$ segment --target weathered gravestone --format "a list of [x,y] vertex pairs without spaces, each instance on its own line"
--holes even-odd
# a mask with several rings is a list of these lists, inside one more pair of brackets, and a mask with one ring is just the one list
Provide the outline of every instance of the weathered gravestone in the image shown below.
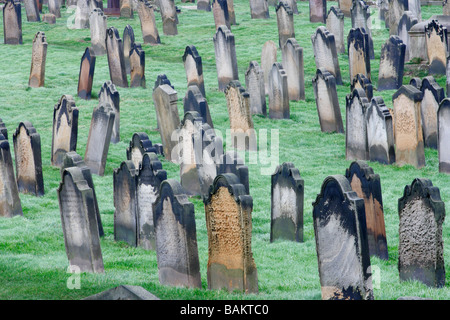
[[416,16],[410,11],[405,11],[402,16],[398,24],[398,31],[397,33],[400,38],[405,45],[406,46],[405,51],[405,62],[408,62],[410,59],[410,38],[409,31],[412,27],[413,26],[418,23],[418,20]]
[[445,270],[442,233],[442,229],[445,217],[445,205],[440,196],[439,188],[433,186],[432,182],[428,179],[424,178],[415,178],[411,185],[405,186],[403,197],[398,200],[399,225],[398,268],[401,281],[415,280],[419,281],[431,287],[443,287],[445,284]]
[[381,96],[377,96],[372,98],[371,102],[366,111],[367,139],[369,154],[369,161],[376,161],[386,165],[395,163],[395,154],[394,135],[392,115],[386,106]]
[[26,121],[19,124],[13,136],[13,140],[15,157],[17,180],[17,186],[20,193],[31,194],[37,196],[43,196],[45,192],[44,187],[41,153],[41,140],[39,134],[30,122]]
[[231,173],[237,176],[241,184],[245,187],[247,194],[249,194],[249,173],[248,166],[246,166],[243,159],[239,157],[237,151],[229,151],[219,156],[219,160],[217,162],[217,175],[219,175],[227,173]]
[[429,70],[428,69],[429,74],[438,74],[445,75],[446,73],[448,51],[448,47],[447,28],[443,26],[436,20],[432,20],[425,28],[426,48],[428,58]]
[[106,81],[102,86],[98,94],[99,104],[109,104],[113,110],[115,115],[114,118],[114,122],[110,142],[114,144],[120,142],[120,95],[115,86],[111,81]]
[[60,10],[61,4],[60,0],[48,0],[48,5],[49,13],[55,15],[56,18],[61,18],[61,14]]
[[275,62],[272,67],[270,71],[268,80],[269,82],[269,118],[276,119],[289,119],[290,117],[289,93],[288,88],[288,77],[286,71],[283,67],[281,63]]
[[449,97],[450,97],[450,54],[447,58],[446,76],[446,96]]
[[450,15],[450,2],[447,0],[443,0],[443,15]]
[[391,35],[397,35],[398,29],[398,24],[402,16],[405,11],[409,11],[409,1],[407,0],[389,0],[389,5],[387,14],[388,16],[388,20],[387,18],[389,33]]
[[418,77],[412,77],[409,83],[409,84],[414,86],[416,88],[420,90],[422,85],[422,79]]
[[156,23],[154,11],[154,7],[146,0],[138,0],[138,13],[141,26],[142,37],[145,44],[156,45],[161,43],[160,40],[159,34]]
[[326,22],[327,10],[327,1],[325,0],[309,0],[309,21],[312,22],[319,22],[324,23]]
[[448,144],[450,140],[450,99],[445,97],[440,103],[439,108],[437,113],[438,129],[438,148],[439,168],[439,172],[450,173],[450,148]]
[[314,92],[321,130],[323,132],[330,132],[343,133],[344,131],[343,123],[337,94],[335,78],[330,72],[322,68],[323,69],[317,69],[316,74],[312,81]]
[[82,299],[83,300],[105,300],[109,301],[118,300],[160,300],[160,299],[140,286],[120,285],[120,286],[100,292],[100,293],[92,295]]
[[45,23],[51,24],[55,24],[56,23],[56,19],[55,15],[50,13],[47,13],[42,15],[42,21]]
[[124,51],[123,42],[119,35],[118,31],[115,27],[111,27],[107,29],[106,45],[110,78],[113,84],[120,87],[128,87],[128,82],[125,64]]
[[228,7],[227,0],[212,0],[212,8],[214,20],[215,21],[216,31],[220,26],[225,25],[229,30],[230,28],[230,23]]
[[3,22],[4,40],[4,44],[8,44],[17,45],[23,43],[22,36],[22,25],[21,10],[21,6],[20,2],[16,2],[13,0],[7,0],[3,7]]
[[90,12],[89,18],[91,39],[91,48],[93,49],[95,56],[100,56],[106,54],[106,40],[107,22],[107,18],[101,9],[96,8]]
[[206,96],[204,84],[203,73],[202,60],[195,46],[191,45],[185,47],[185,51],[183,57],[182,57],[186,74],[187,86],[195,85],[199,88],[201,93],[202,93],[203,97],[207,97]]
[[177,25],[177,21],[178,21],[176,9],[174,0],[159,0],[159,7],[161,15],[163,27],[163,31],[164,35],[176,35],[178,34]]
[[379,70],[378,85],[377,90],[379,91],[397,89],[402,85],[404,69],[405,55],[406,46],[399,37],[395,35],[391,35],[387,41],[382,45],[381,49]]
[[245,73],[245,80],[246,86],[250,96],[250,112],[253,114],[261,114],[265,116],[267,115],[267,111],[264,81],[264,74],[262,69],[256,61],[250,61],[249,66]]
[[322,185],[321,190],[313,204],[313,220],[321,288],[323,300],[369,300],[373,299],[373,293],[370,269],[371,268],[366,226],[364,202],[351,188],[350,184],[343,175],[327,176]]
[[183,100],[184,113],[191,111],[195,111],[199,113],[204,123],[208,123],[211,128],[213,128],[213,125],[208,104],[205,98],[202,94],[198,86],[196,85],[189,85],[185,96]]
[[28,22],[39,22],[40,20],[40,15],[38,6],[36,0],[24,0],[23,3],[24,3],[27,19]]
[[261,57],[261,67],[263,71],[264,76],[265,94],[268,95],[269,89],[269,87],[268,76],[271,70],[274,63],[277,62],[277,48],[276,43],[271,40],[267,40],[264,44],[262,48]]
[[129,75],[131,70],[130,65],[130,53],[131,49],[135,42],[135,37],[133,28],[129,24],[125,26],[122,39],[123,45],[123,50],[124,60],[126,72]]
[[162,182],[160,187],[159,194],[153,206],[154,216],[154,224],[156,236],[156,249],[159,278],[160,283],[165,285],[191,287],[192,288],[201,288],[201,280],[196,231],[195,214],[194,205],[188,199],[183,189],[177,180],[170,179]]
[[270,15],[269,14],[269,8],[268,1],[266,0],[251,0],[249,1],[250,7],[251,19],[269,19]]
[[35,35],[32,46],[32,54],[31,67],[28,85],[35,88],[44,86],[45,80],[45,66],[46,62],[47,50],[48,42],[47,44],[45,33],[38,31]]
[[209,0],[197,0],[197,10],[201,10],[209,12],[211,11],[211,1]]
[[140,44],[134,43],[130,51],[130,87],[139,87],[146,88],[145,67],[145,52],[142,48]]
[[53,166],[60,167],[63,163],[66,153],[72,151],[76,151],[78,131],[78,119],[79,111],[75,104],[75,101],[71,95],[63,95],[59,100],[57,104],[55,104],[53,114],[53,129],[52,140],[51,163]]
[[253,206],[253,200],[235,174],[224,174],[216,177],[207,197],[204,201],[208,239],[208,255],[207,274],[208,288],[212,290],[228,289],[229,291],[238,290],[248,293],[258,293],[258,282],[257,271],[251,248],[251,231],[252,221],[251,214]]
[[7,141],[8,139],[8,135],[6,126],[2,119],[0,117],[0,134],[2,134]]
[[315,33],[311,37],[311,41],[313,45],[314,57],[315,57],[316,69],[324,68],[334,76],[336,80],[337,85],[342,85],[342,79],[337,54],[334,35],[329,32],[324,26],[321,26],[316,29]]
[[352,80],[350,87],[350,91],[352,92],[354,88],[361,88],[364,90],[369,101],[372,99],[373,95],[373,86],[371,82],[364,74],[358,73]]
[[227,5],[229,21],[230,25],[235,25],[237,24],[236,21],[234,6],[234,1],[232,0],[227,0]]
[[394,132],[396,151],[396,161],[399,165],[410,164],[418,168],[425,166],[424,146],[420,110],[420,106],[423,96],[422,92],[411,85],[404,85],[392,96],[394,115]]
[[235,47],[235,40],[234,36],[228,28],[224,25],[220,25],[217,30],[213,38],[215,51],[215,57],[218,81],[219,89],[220,91],[224,91],[230,81],[235,80],[239,80],[237,61]]
[[0,217],[12,217],[18,215],[23,215],[22,209],[21,202],[19,195],[17,184],[14,173],[13,163],[11,155],[10,145],[7,139],[4,135],[0,133]]
[[120,0],[120,17],[125,18],[133,18],[134,14],[133,16],[132,0]]
[[439,85],[432,76],[428,76],[422,79],[422,83],[420,89],[423,95],[423,98],[420,105],[422,130],[424,137],[424,146],[427,147],[437,149],[438,141],[438,134],[437,113],[441,102],[445,97],[445,93],[443,88],[439,86]]
[[363,28],[368,35],[369,47],[369,55],[370,59],[374,59],[374,47],[371,32],[370,8],[364,0],[353,0],[351,10],[350,8],[351,16],[352,28]]
[[89,28],[89,22],[90,4],[89,6],[90,0],[77,0],[76,4],[76,8],[74,21],[73,28],[76,29],[84,29]]
[[67,255],[70,265],[79,268],[80,272],[86,272],[103,273],[104,271],[97,217],[95,210],[94,197],[92,189],[88,185],[80,167],[68,167],[62,171],[62,181],[57,189],[65,246]]
[[104,13],[109,16],[120,16],[120,0],[107,0],[107,8],[104,8]]
[[385,226],[380,176],[374,173],[373,169],[367,165],[367,163],[363,161],[354,161],[346,171],[345,175],[353,191],[355,191],[358,197],[364,200],[368,244],[370,256],[375,256],[384,260],[388,260],[388,251]]
[[352,91],[351,93],[346,96],[346,160],[369,160],[369,153],[367,139],[366,112],[369,105],[369,102],[363,89],[357,88]]
[[290,37],[286,42],[282,49],[282,65],[286,72],[287,76],[288,94],[289,100],[293,100],[296,101],[305,99],[305,90],[304,71],[303,52],[303,48],[301,48],[296,40]]
[[127,159],[132,161],[136,169],[139,169],[140,165],[141,165],[144,154],[149,153],[153,153],[158,154],[158,146],[152,144],[152,142],[148,136],[145,132],[138,132],[134,133],[126,150],[126,155]]
[[92,173],[101,176],[105,175],[104,174],[111,138],[114,123],[115,113],[110,104],[102,101],[93,111],[85,154],[85,163],[90,168]]
[[352,4],[352,0],[338,0],[338,6],[339,8],[343,13],[345,17],[351,17],[350,11]]
[[330,33],[334,35],[335,40],[335,44],[337,53],[345,53],[346,51],[345,47],[344,28],[344,14],[339,8],[335,6],[331,6],[330,10],[328,12],[326,19],[326,28]]
[[417,16],[418,21],[421,21],[422,19],[422,14],[421,9],[422,1],[420,0],[408,0],[408,11],[411,11],[416,18]]
[[369,42],[368,35],[363,28],[352,28],[349,32],[347,39],[347,50],[348,54],[349,64],[350,82],[359,73],[363,74],[371,82],[370,60],[369,49]]
[[294,24],[293,13],[292,8],[284,1],[286,0],[281,0],[276,7],[277,24],[279,40],[279,47],[282,48],[287,40],[287,39],[291,38],[295,38]]
[[303,216],[304,194],[304,181],[301,177],[298,169],[291,162],[285,162],[281,165],[278,165],[271,177],[271,226],[270,241],[272,242],[278,239],[286,239],[292,241],[303,242]]
[[87,47],[81,59],[79,75],[78,86],[78,97],[88,100],[92,97],[91,96],[95,66],[96,57],[91,47]]

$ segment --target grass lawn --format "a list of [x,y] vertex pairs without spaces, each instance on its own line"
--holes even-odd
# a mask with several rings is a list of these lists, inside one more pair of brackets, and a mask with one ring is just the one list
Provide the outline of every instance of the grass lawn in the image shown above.
[[[101,241],[105,274],[80,274],[80,289],[70,289],[67,285],[72,275],[67,272],[68,262],[65,250],[56,190],[60,182],[60,172],[50,164],[53,107],[62,95],[73,95],[80,111],[77,152],[84,156],[91,117],[101,85],[109,79],[107,56],[99,56],[96,60],[92,99],[88,101],[77,98],[77,85],[81,57],[90,42],[90,29],[72,30],[67,28],[67,21],[73,19],[74,11],[62,9],[62,16],[55,25],[27,22],[24,5],[22,11],[23,45],[13,46],[0,43],[1,68],[0,75],[0,115],[7,127],[11,146],[13,134],[20,121],[31,121],[41,137],[45,195],[39,198],[20,194],[24,216],[0,220],[0,299],[47,299],[54,300],[79,299],[124,284],[141,286],[162,299],[300,299],[321,299],[312,217],[312,204],[320,190],[322,182],[328,175],[343,174],[350,164],[345,158],[345,135],[321,133],[311,80],[316,70],[310,37],[321,23],[310,23],[308,2],[298,2],[299,14],[294,16],[296,39],[304,51],[306,100],[290,103],[291,116],[289,120],[276,120],[254,115],[255,130],[266,129],[270,137],[271,129],[277,129],[279,134],[279,163],[294,162],[305,182],[304,209],[304,242],[269,241],[270,225],[270,175],[260,169],[269,167],[258,158],[258,163],[249,164],[250,194],[253,198],[253,227],[252,248],[258,272],[259,294],[245,295],[237,292],[211,291],[207,289],[206,269],[208,252],[204,207],[201,198],[190,198],[195,206],[202,289],[175,288],[159,285],[156,253],[113,241],[113,172],[126,158],[126,149],[134,132],[146,132],[154,143],[162,142],[156,127],[156,116],[152,99],[152,88],[158,74],[166,74],[177,92],[180,117],[187,86],[182,56],[187,45],[195,45],[202,58],[206,92],[214,127],[224,133],[229,126],[225,96],[218,88],[213,41],[215,30],[212,12],[196,11],[196,4],[175,2],[181,8],[177,36],[163,36],[161,16],[156,12],[157,25],[161,38],[159,46],[141,45],[145,51],[147,88],[117,88],[120,94],[121,141],[110,146],[104,177],[93,176],[105,233]],[[436,150],[425,149],[426,166],[419,170],[411,166],[369,164],[381,178],[389,257],[388,261],[372,258],[371,263],[376,273],[374,277],[374,298],[380,300],[389,300],[404,296],[415,296],[446,300],[450,295],[449,284],[440,289],[433,289],[416,282],[400,282],[398,271],[398,199],[402,196],[404,187],[418,177],[428,177],[440,190],[442,200],[448,205],[450,198],[450,175],[438,173],[438,155]],[[275,7],[270,7],[270,20],[251,20],[248,0],[234,0],[237,24],[231,27],[235,40],[240,82],[245,85],[244,74],[251,60],[260,61],[262,46],[268,39],[278,43]],[[33,36],[39,31],[45,32],[48,44],[44,88],[28,88]],[[344,84],[337,87],[342,116],[345,124],[345,97],[350,91],[347,54],[338,54]],[[373,85],[377,86],[380,49],[388,36],[387,29],[373,29],[375,59],[371,61]],[[122,33],[127,24],[133,26],[136,42],[143,43],[139,19],[136,13],[134,19],[108,18],[108,26],[114,26]],[[445,262],[450,261],[450,230],[446,222],[443,228]],[[169,178],[179,179],[179,166],[161,159]],[[442,6],[422,6],[422,18],[427,19],[434,14],[442,14]],[[383,97],[387,106],[392,107],[393,90],[373,93]],[[403,81],[408,84],[412,74],[421,77],[427,75],[408,72]],[[345,17],[345,35],[350,30],[351,20]],[[437,82],[445,88],[445,77],[438,77]],[[329,1],[328,7],[338,2]],[[281,62],[281,50],[277,60]],[[0,28],[3,35],[3,21]]]

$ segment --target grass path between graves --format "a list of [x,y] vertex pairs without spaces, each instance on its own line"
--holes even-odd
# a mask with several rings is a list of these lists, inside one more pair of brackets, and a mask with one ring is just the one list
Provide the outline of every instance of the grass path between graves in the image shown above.
[[[158,46],[141,45],[145,51],[147,88],[117,88],[120,93],[121,141],[110,146],[104,177],[93,176],[105,233],[101,241],[105,274],[80,274],[80,289],[70,289],[71,274],[67,272],[68,263],[65,250],[56,190],[60,181],[60,171],[50,165],[51,140],[53,107],[62,95],[73,95],[80,110],[77,153],[84,155],[91,116],[101,85],[110,78],[106,56],[97,57],[93,87],[93,99],[87,102],[76,97],[80,59],[90,40],[89,30],[69,30],[66,25],[74,13],[65,9],[55,25],[27,22],[23,6],[23,46],[3,45],[3,35],[0,39],[0,115],[7,127],[11,146],[13,134],[20,121],[30,120],[41,135],[45,196],[39,198],[21,194],[24,216],[0,220],[0,299],[79,299],[124,284],[141,286],[163,299],[320,299],[321,295],[312,219],[312,204],[320,190],[322,182],[328,175],[343,174],[350,164],[345,158],[345,135],[321,133],[311,81],[316,71],[310,37],[321,23],[310,23],[308,2],[298,2],[300,14],[294,16],[296,39],[304,50],[306,101],[290,102],[291,114],[290,120],[273,120],[259,116],[253,116],[256,131],[267,129],[269,145],[272,128],[279,131],[279,163],[289,161],[295,164],[305,182],[304,213],[304,243],[297,243],[285,241],[269,242],[270,222],[270,174],[274,170],[260,158],[257,164],[249,164],[250,193],[253,198],[253,229],[252,248],[258,272],[259,295],[207,290],[206,269],[208,254],[204,207],[200,198],[190,198],[195,205],[197,236],[203,289],[176,288],[159,285],[156,253],[113,241],[113,194],[112,173],[126,158],[126,148],[134,132],[145,131],[154,143],[160,142],[152,98],[152,88],[158,74],[165,73],[178,93],[178,107],[182,117],[182,100],[186,91],[186,80],[182,59],[186,45],[195,45],[202,58],[206,94],[215,128],[225,133],[229,125],[225,96],[217,88],[214,48],[212,39],[215,31],[212,12],[197,11],[195,4],[175,2],[181,9],[177,36],[163,36],[161,17],[155,14],[162,44]],[[446,300],[450,295],[449,276],[445,288],[432,289],[416,282],[400,282],[398,272],[398,220],[397,204],[405,186],[418,177],[428,177],[440,190],[442,199],[449,208],[450,194],[450,176],[438,172],[437,150],[426,149],[426,166],[419,170],[409,166],[400,167],[368,163],[381,178],[389,255],[388,261],[371,258],[374,274],[374,298],[381,300],[396,299],[402,296],[415,296]],[[248,1],[234,0],[237,24],[231,27],[235,39],[240,82],[245,86],[244,74],[251,60],[260,61],[262,46],[268,39],[278,43],[275,7],[270,7],[270,20],[251,20]],[[31,59],[32,39],[37,31],[45,31],[48,44],[45,86],[37,89],[27,88]],[[381,45],[388,36],[388,29],[373,29],[375,59],[371,61],[372,79],[376,88]],[[349,93],[348,56],[340,53],[339,59],[344,85],[337,88],[343,120],[345,124],[345,95]],[[143,42],[137,13],[133,19],[108,18],[108,26],[115,26],[121,34],[128,23],[134,28],[136,42]],[[450,226],[446,221],[443,230],[446,268],[450,262]],[[169,178],[180,179],[178,166],[161,159]],[[442,12],[441,6],[422,6],[423,20]],[[387,106],[392,107],[392,90],[373,93],[383,97]],[[349,18],[345,18],[345,35],[349,31],[351,23]],[[437,82],[445,88],[445,77],[439,77]],[[408,83],[412,73],[408,73],[403,82]],[[328,7],[338,2],[328,1]],[[0,35],[4,34],[1,20]],[[280,50],[277,59],[281,62]]]

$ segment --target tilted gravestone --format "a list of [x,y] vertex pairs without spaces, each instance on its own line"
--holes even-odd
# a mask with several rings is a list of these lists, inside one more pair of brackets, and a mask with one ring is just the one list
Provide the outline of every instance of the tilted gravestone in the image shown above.
[[35,0],[24,0],[23,3],[24,3],[27,19],[28,22],[39,22],[40,20],[40,15],[37,3],[39,2]]
[[420,106],[423,96],[422,92],[411,85],[404,85],[392,96],[394,115],[394,132],[396,151],[396,162],[400,165],[410,164],[418,168],[423,167],[425,163],[423,134],[421,122]]
[[134,43],[130,51],[130,87],[139,87],[146,88],[145,67],[145,52],[142,48],[140,44]]
[[66,251],[70,265],[78,267],[81,272],[86,272],[103,273],[104,269],[97,218],[95,210],[93,191],[88,185],[82,172],[79,167],[70,167],[63,170],[62,175],[62,180],[57,191]]
[[381,49],[379,71],[378,84],[377,91],[398,89],[402,85],[403,79],[404,70],[405,54],[406,46],[399,37],[395,35],[391,35],[387,41],[382,45]]
[[57,104],[55,104],[53,114],[53,128],[52,141],[51,162],[52,166],[61,167],[66,153],[72,151],[76,151],[78,131],[78,120],[79,110],[76,106],[73,97],[69,95],[63,95],[59,100]]
[[50,14],[54,14],[56,18],[61,18],[61,11],[60,13],[61,1],[59,0],[48,0],[48,6],[49,12]]
[[409,31],[412,27],[413,26],[418,23],[418,20],[416,16],[410,11],[405,11],[402,16],[398,24],[398,31],[397,33],[400,38],[405,45],[406,46],[405,51],[405,62],[408,62],[410,59],[410,38]]
[[227,0],[212,0],[212,6],[211,4],[216,30],[222,25],[225,25],[229,30],[230,28],[230,21],[228,7]]
[[304,194],[304,181],[301,177],[298,169],[291,162],[285,162],[278,166],[271,177],[271,226],[270,241],[272,242],[278,239],[285,239],[299,242],[303,242],[303,216]]
[[277,62],[277,48],[276,43],[271,40],[267,40],[264,44],[262,48],[261,57],[261,67],[263,71],[264,76],[265,94],[268,95],[269,89],[268,80],[268,76],[272,67],[275,62]]
[[185,96],[183,100],[184,113],[191,111],[195,111],[199,113],[202,118],[203,122],[208,124],[213,129],[213,125],[208,104],[205,98],[202,94],[198,86],[196,85],[189,85]]
[[290,117],[289,93],[288,88],[288,77],[286,71],[281,63],[275,62],[272,67],[270,71],[268,80],[269,82],[269,118],[276,119],[289,119]]
[[178,34],[177,25],[177,21],[178,21],[176,9],[174,0],[159,0],[159,7],[162,20],[163,28],[163,34],[166,35],[176,35]]
[[398,267],[400,280],[405,281],[415,280],[423,283],[431,287],[443,287],[445,284],[445,276],[444,249],[442,234],[445,215],[445,203],[441,200],[439,188],[435,187],[429,179],[423,178],[415,178],[411,185],[405,186],[403,196],[398,201],[399,226]]
[[154,7],[146,0],[138,0],[138,12],[144,44],[156,45],[161,44],[159,34],[156,23],[154,11]]
[[258,293],[258,282],[257,269],[253,257],[251,246],[251,227],[252,223],[251,214],[253,206],[253,200],[235,174],[224,174],[216,177],[213,184],[210,188],[209,195],[204,201],[208,239],[208,255],[207,274],[208,288],[212,290],[228,289],[229,291],[238,290],[248,293]]
[[239,80],[237,61],[235,47],[235,40],[234,36],[228,28],[224,25],[220,25],[217,30],[213,38],[214,44],[216,65],[219,89],[220,91],[224,91],[230,81],[235,80]]
[[334,76],[336,80],[337,85],[342,85],[342,79],[337,54],[334,35],[329,32],[324,26],[321,26],[316,29],[315,33],[311,37],[311,41],[313,45],[314,57],[315,57],[316,69],[324,68]]
[[387,14],[388,16],[388,20],[387,18],[389,33],[391,35],[397,35],[398,29],[398,24],[404,12],[409,10],[409,0],[390,0]]
[[288,92],[289,100],[292,100],[296,101],[301,100],[305,100],[305,90],[304,71],[303,52],[303,48],[301,48],[296,40],[290,37],[286,42],[282,49],[282,64],[286,72],[287,76]]
[[100,104],[105,103],[110,105],[113,110],[115,115],[114,118],[114,122],[111,136],[111,140],[110,142],[114,144],[120,142],[120,95],[115,86],[112,82],[108,80],[102,86],[99,92],[98,97]]
[[96,9],[92,10],[89,16],[90,29],[91,39],[91,48],[93,49],[95,56],[100,56],[106,54],[106,40],[107,22],[107,18],[104,14],[102,10],[98,8],[94,8]]
[[133,28],[129,24],[125,26],[122,39],[124,60],[126,72],[128,74],[130,74],[131,69],[130,68],[130,52],[135,42],[135,37]]
[[346,96],[346,160],[369,160],[369,153],[367,139],[366,112],[369,105],[369,102],[363,89],[357,88],[352,91],[351,93]]
[[364,90],[369,101],[372,99],[373,95],[373,86],[371,82],[364,74],[358,73],[352,80],[350,87],[350,91],[354,91],[352,90],[356,88],[361,88]]
[[151,152],[157,154],[158,154],[158,146],[152,144],[152,142],[148,136],[145,132],[137,132],[134,133],[126,150],[126,156],[127,160],[131,160],[133,163],[136,169],[139,169],[144,155]]
[[265,93],[264,78],[263,70],[259,65],[257,61],[250,61],[249,66],[246,71],[245,75],[245,79],[247,90],[250,96],[250,112],[253,114],[261,114],[265,116],[267,115],[266,97]]
[[344,128],[337,94],[335,78],[330,72],[322,68],[323,69],[317,69],[316,74],[312,81],[319,119],[320,127],[322,132],[329,132],[344,133]]
[[443,88],[439,86],[433,76],[428,76],[422,79],[421,87],[420,89],[423,95],[423,98],[420,105],[422,130],[424,137],[424,146],[430,148],[437,149],[438,142],[437,139],[438,135],[437,114],[441,101],[445,98],[445,93]]
[[110,78],[113,84],[120,87],[128,87],[128,82],[125,64],[123,42],[119,35],[118,31],[115,27],[111,27],[107,29],[106,43],[108,62]]
[[291,38],[295,38],[294,22],[293,15],[293,11],[291,7],[283,0],[278,2],[276,9],[277,23],[279,42],[279,48],[282,48],[287,40],[287,39]]
[[366,113],[367,135],[367,139],[370,161],[376,161],[386,165],[395,163],[395,151],[394,138],[393,119],[381,96],[377,96],[372,98],[371,102],[367,109]]
[[45,70],[48,42],[47,44],[45,33],[38,31],[35,35],[32,46],[32,54],[31,67],[28,85],[35,88],[44,86],[45,80]]
[[426,49],[428,58],[429,69],[428,70],[429,74],[436,74],[445,75],[446,73],[448,51],[448,47],[447,28],[440,24],[437,20],[432,20],[425,28]]
[[201,93],[202,93],[203,97],[206,97],[206,93],[205,91],[203,73],[202,60],[195,46],[191,45],[185,47],[185,51],[183,57],[183,61],[186,74],[187,86],[195,85],[199,88]]
[[334,35],[336,48],[337,53],[345,53],[346,51],[345,47],[344,28],[344,14],[339,8],[335,6],[331,6],[326,18],[326,28],[330,33]]
[[87,47],[81,59],[79,75],[78,86],[78,97],[88,100],[91,98],[91,94],[92,90],[93,80],[95,69],[95,64],[96,58],[95,54],[92,49],[93,48]]
[[309,21],[312,22],[317,22],[326,23],[327,9],[327,1],[325,0],[309,0]]
[[22,36],[22,27],[21,6],[20,2],[16,2],[13,0],[7,0],[3,7],[3,22],[4,40],[4,44],[8,44],[17,45],[23,43]]
[[361,28],[365,30],[368,35],[369,45],[369,55],[370,59],[374,59],[374,48],[371,31],[371,27],[370,8],[364,0],[352,0],[352,6],[350,10],[351,18],[351,22],[352,28]]
[[238,153],[235,151],[229,151],[219,156],[219,160],[217,162],[217,175],[228,173],[231,173],[237,176],[240,182],[245,188],[247,193],[249,194],[249,171],[248,166],[246,166],[243,159],[239,157]]
[[388,260],[388,251],[385,226],[380,176],[374,173],[373,169],[363,161],[354,161],[346,171],[345,175],[353,191],[355,191],[358,197],[364,200],[365,213],[366,219],[367,235],[369,250],[369,254],[384,260]]
[[269,12],[269,8],[268,1],[266,0],[251,0],[249,1],[250,7],[251,19],[269,19],[270,15]]
[[44,189],[44,182],[42,169],[41,148],[41,140],[39,134],[33,126],[31,122],[26,121],[19,123],[19,124],[13,136],[14,151],[15,157],[17,186],[20,193],[31,194],[37,196],[43,196],[45,192]]
[[321,190],[313,204],[313,221],[321,289],[323,300],[369,300],[373,299],[372,281],[370,271],[371,267],[367,236],[364,202],[352,189],[347,179],[343,175],[327,176],[322,185]]
[[438,150],[439,168],[439,172],[450,173],[450,149],[448,144],[450,137],[450,99],[445,97],[440,103],[439,108],[437,113],[438,129]]
[[201,280],[196,231],[195,214],[194,205],[190,202],[185,194],[183,189],[178,181],[170,179],[162,182],[160,187],[159,194],[153,206],[154,216],[154,224],[156,236],[156,249],[159,279],[160,283],[164,285],[177,286],[181,286],[193,288],[201,288]]
[[349,62],[349,66],[350,82],[359,73],[363,74],[365,77],[371,81],[370,61],[369,48],[369,42],[368,35],[363,28],[352,28],[349,32],[347,39],[347,49]]
[[89,20],[90,6],[89,4],[90,0],[77,0],[76,4],[76,8],[74,21],[73,28],[76,29],[85,29],[89,28]]

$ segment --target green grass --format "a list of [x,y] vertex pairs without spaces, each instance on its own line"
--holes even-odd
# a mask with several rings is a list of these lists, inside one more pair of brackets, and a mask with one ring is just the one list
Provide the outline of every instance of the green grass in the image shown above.
[[[90,41],[89,30],[69,30],[65,24],[71,14],[62,9],[63,16],[53,25],[42,23],[28,23],[23,9],[23,46],[4,45],[0,39],[1,72],[0,79],[0,116],[7,126],[11,144],[14,131],[20,121],[30,120],[41,135],[44,180],[46,195],[40,198],[21,194],[24,216],[0,220],[0,299],[79,299],[122,284],[140,285],[162,299],[320,299],[321,295],[312,219],[312,206],[323,181],[330,174],[344,174],[350,163],[345,158],[345,135],[321,133],[311,81],[316,70],[310,37],[320,24],[308,22],[308,2],[298,2],[300,14],[294,16],[296,39],[304,50],[306,101],[290,102],[291,120],[273,120],[259,116],[253,116],[256,131],[263,129],[275,129],[279,130],[279,163],[289,161],[295,164],[305,182],[304,211],[304,242],[269,241],[270,225],[270,175],[261,174],[261,164],[249,164],[250,190],[254,202],[252,248],[258,271],[259,294],[246,294],[207,290],[206,269],[208,254],[204,207],[200,198],[190,198],[195,206],[198,245],[202,282],[202,289],[175,288],[159,285],[156,252],[130,247],[123,243],[114,241],[112,172],[126,159],[126,148],[134,132],[145,131],[155,144],[161,141],[156,125],[156,117],[152,99],[152,88],[158,74],[165,73],[178,93],[178,108],[182,117],[182,100],[187,88],[182,56],[187,45],[195,45],[203,61],[206,94],[215,128],[224,133],[229,126],[225,96],[218,89],[213,41],[214,22],[212,13],[186,9],[195,5],[175,1],[181,9],[177,36],[163,36],[160,14],[155,14],[162,44],[157,46],[141,45],[145,51],[147,88],[118,88],[121,98],[121,141],[110,146],[104,177],[93,176],[105,233],[101,241],[105,274],[81,273],[81,289],[69,289],[66,283],[70,280],[56,192],[60,179],[59,170],[51,166],[50,161],[53,107],[62,95],[73,95],[80,110],[77,153],[84,156],[92,111],[97,103],[96,96],[102,84],[110,78],[106,56],[97,57],[93,87],[94,99],[87,101],[76,98],[80,59]],[[370,262],[379,272],[379,282],[375,282],[374,299],[396,299],[401,296],[417,296],[446,300],[450,293],[448,284],[442,289],[433,289],[416,282],[400,282],[398,272],[398,222],[397,201],[402,195],[404,187],[418,177],[427,177],[440,188],[442,200],[448,205],[450,197],[450,176],[438,173],[437,150],[426,150],[426,167],[419,170],[412,167],[368,163],[381,178],[389,255],[388,262],[373,257]],[[269,20],[251,20],[248,1],[234,0],[237,24],[231,28],[235,37],[240,83],[245,84],[244,73],[252,59],[259,62],[263,44],[268,40],[278,41],[275,11],[271,6]],[[29,89],[28,85],[31,57],[32,39],[37,31],[44,31],[48,41],[45,87]],[[345,97],[350,88],[347,54],[339,54],[339,61],[344,85],[337,88],[342,115],[345,123]],[[375,59],[371,61],[372,80],[376,88],[381,44],[388,38],[388,30],[373,30]],[[121,34],[128,23],[134,28],[136,42],[143,42],[138,16],[133,19],[108,18],[108,26],[115,26]],[[179,179],[179,167],[161,159],[169,178]],[[442,11],[441,6],[421,7],[424,20]],[[387,106],[392,107],[392,91],[373,92],[383,97]],[[450,240],[450,229],[444,223],[443,234],[445,246]],[[350,30],[350,19],[345,18],[345,35]],[[450,261],[448,246],[444,250],[445,262]],[[445,87],[445,77],[438,77],[438,83]],[[403,82],[408,83],[412,74],[408,73]],[[327,2],[330,7],[338,2]],[[0,35],[4,31],[0,22]]]

